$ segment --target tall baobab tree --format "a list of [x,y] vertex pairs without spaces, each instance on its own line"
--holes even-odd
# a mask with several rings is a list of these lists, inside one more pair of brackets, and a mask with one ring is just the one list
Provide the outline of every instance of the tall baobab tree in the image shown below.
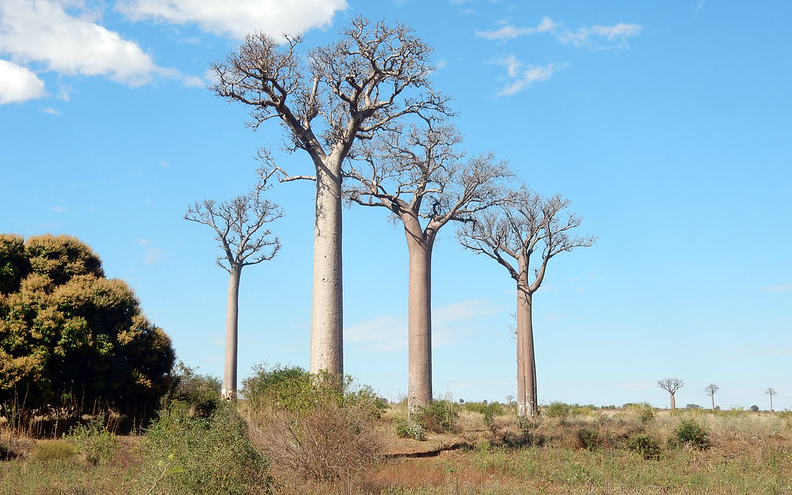
[[715,402],[714,398],[715,394],[719,389],[719,387],[718,386],[714,384],[710,384],[705,388],[705,392],[711,397],[712,409],[715,410]]
[[304,57],[300,53],[303,37],[287,37],[282,48],[273,38],[262,33],[249,35],[237,52],[231,53],[224,62],[212,64],[212,71],[217,78],[213,88],[220,97],[250,106],[252,119],[249,124],[254,130],[267,120],[278,119],[290,137],[289,151],[304,150],[311,157],[315,175],[283,175],[282,180],[308,179],[316,182],[310,371],[314,373],[324,370],[336,375],[343,375],[342,232],[342,165],[356,140],[371,138],[379,130],[406,115],[420,112],[445,111],[446,98],[433,91],[429,78],[433,68],[428,60],[432,49],[404,26],[370,22],[358,16],[342,31],[337,42],[314,48]]
[[658,387],[662,389],[667,391],[670,395],[670,409],[676,409],[675,400],[675,394],[680,388],[684,386],[684,382],[680,379],[674,378],[665,378],[667,379],[658,380],[657,383]]
[[385,208],[403,224],[407,245],[409,265],[408,300],[408,414],[413,415],[432,401],[431,329],[431,265],[433,248],[440,229],[452,221],[471,221],[472,215],[501,201],[505,182],[513,176],[506,164],[495,160],[492,154],[484,154],[463,160],[463,154],[454,148],[462,139],[453,126],[427,119],[420,125],[396,126],[373,143],[361,147],[345,174],[352,180],[348,190],[350,200],[361,205]]
[[232,400],[236,399],[237,383],[238,328],[238,303],[241,272],[244,267],[273,259],[280,247],[278,237],[273,237],[270,230],[263,227],[282,216],[278,206],[262,197],[262,193],[267,189],[267,177],[263,176],[261,181],[248,193],[219,204],[212,200],[205,200],[190,207],[185,215],[185,219],[211,227],[215,232],[217,241],[223,253],[217,259],[217,264],[229,273],[229,282],[227,298],[225,353],[224,370],[221,393],[224,398]]
[[[577,247],[589,247],[595,242],[595,236],[572,236],[570,231],[578,227],[582,221],[575,214],[566,212],[569,201],[558,195],[545,198],[523,186],[519,190],[512,192],[500,208],[482,212],[476,216],[475,221],[464,224],[459,233],[459,239],[463,246],[493,259],[505,268],[517,285],[517,400],[519,416],[536,417],[538,413],[538,402],[533,327],[533,296],[543,283],[549,261],[558,254],[570,251]],[[533,260],[537,264],[532,279],[529,273]],[[531,260],[535,253],[538,259]]]
[[777,394],[776,390],[772,388],[768,388],[765,392],[766,395],[769,395],[770,401],[770,411],[773,412],[773,396]]

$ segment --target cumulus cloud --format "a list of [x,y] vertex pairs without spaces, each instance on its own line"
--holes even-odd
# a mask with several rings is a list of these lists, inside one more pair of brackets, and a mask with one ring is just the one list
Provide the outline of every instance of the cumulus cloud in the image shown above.
[[[44,83],[22,66],[33,64],[45,71],[51,71],[67,75],[99,76],[131,86],[139,86],[150,82],[154,75],[178,76],[176,71],[158,67],[144,50],[134,42],[123,39],[121,35],[98,24],[101,12],[95,10],[84,0],[0,0],[0,53],[7,55],[16,66],[17,82],[21,68],[28,71],[27,77],[22,94],[31,97],[44,96]],[[8,61],[2,69],[7,74],[9,70]]]
[[537,82],[542,82],[547,80],[558,70],[566,66],[563,64],[557,64],[551,63],[544,66],[525,65],[513,55],[509,55],[508,57],[492,60],[491,63],[506,66],[509,81],[497,96],[512,96],[524,90]]
[[323,28],[329,26],[336,11],[347,9],[347,0],[291,0],[287,2],[280,0],[235,0],[231,2],[224,0],[122,0],[116,4],[116,9],[135,21],[147,19],[174,24],[196,24],[204,31],[219,35],[240,38],[253,31],[262,31],[273,36],[278,36],[284,33],[297,34],[313,28]]
[[5,60],[0,59],[0,104],[16,103],[39,98],[46,96],[45,84],[38,76],[28,69]]

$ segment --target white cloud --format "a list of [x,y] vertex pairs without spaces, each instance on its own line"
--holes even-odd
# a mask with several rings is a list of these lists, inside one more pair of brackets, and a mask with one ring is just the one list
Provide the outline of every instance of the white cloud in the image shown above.
[[571,45],[577,47],[585,47],[595,49],[600,49],[623,48],[628,46],[627,38],[638,34],[642,29],[640,25],[619,23],[613,26],[603,26],[597,25],[590,27],[579,28],[574,30],[566,29],[560,30],[556,35],[557,39],[562,43]]
[[324,28],[329,26],[335,13],[348,7],[346,0],[291,0],[287,2],[282,0],[193,0],[122,0],[116,4],[116,8],[134,21],[149,19],[174,24],[196,24],[204,31],[220,35],[241,38],[253,31],[262,31],[273,36],[279,36],[284,33],[297,34],[313,28]]
[[553,35],[559,42],[577,47],[584,47],[596,49],[621,48],[627,46],[627,38],[638,34],[642,29],[640,25],[620,23],[612,26],[605,26],[597,25],[589,27],[583,27],[576,29],[569,29],[545,16],[537,27],[516,27],[512,25],[506,25],[496,30],[476,31],[477,36],[485,39],[496,40],[510,40],[521,36],[545,33]]
[[51,115],[60,116],[61,112],[56,109],[49,107],[44,107],[40,110],[43,112]]
[[761,288],[762,291],[767,292],[779,293],[792,292],[792,283],[785,284],[775,285]]
[[505,66],[510,80],[497,96],[511,96],[516,94],[531,86],[533,83],[545,81],[551,77],[553,73],[566,66],[563,64],[556,64],[552,63],[544,66],[536,66],[530,65],[526,66],[513,55],[511,55],[505,58],[493,60],[491,63]]
[[8,54],[15,63],[40,63],[47,70],[69,75],[102,76],[114,81],[133,86],[143,85],[151,81],[153,74],[171,75],[172,71],[157,67],[150,56],[136,44],[92,21],[99,16],[96,11],[90,9],[83,0],[0,0],[0,53]]
[[45,84],[38,76],[28,69],[5,60],[0,59],[0,105],[11,103],[21,102],[46,96]]
[[135,239],[136,243],[144,249],[144,253],[143,262],[146,264],[154,264],[166,260],[163,250],[156,248],[152,247],[153,241],[142,238],[137,238],[139,239]]
[[[433,347],[451,345],[459,340],[459,336],[471,331],[473,321],[477,318],[494,314],[501,310],[495,307],[487,300],[465,300],[443,306],[432,311]],[[355,344],[361,344],[376,351],[402,351],[407,349],[408,342],[407,315],[384,315],[359,322],[345,329],[345,340]]]
[[547,17],[544,17],[538,26],[533,28],[520,28],[509,25],[505,25],[499,29],[492,31],[476,31],[476,36],[492,40],[507,40],[519,37],[520,36],[553,31],[556,26],[554,22]]
[[49,208],[51,211],[62,214],[67,212],[67,208],[63,206],[56,206]]

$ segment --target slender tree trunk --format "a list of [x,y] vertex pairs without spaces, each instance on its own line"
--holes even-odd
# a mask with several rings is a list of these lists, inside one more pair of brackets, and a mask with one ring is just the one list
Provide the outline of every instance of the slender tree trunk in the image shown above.
[[343,376],[343,298],[342,275],[342,225],[341,192],[341,161],[331,156],[326,158],[321,166],[316,160],[316,200],[314,244],[313,291],[310,356],[310,373],[316,373],[325,370],[332,375]]
[[714,394],[714,392],[711,396],[712,404],[712,409],[714,412],[715,408]]
[[675,403],[675,395],[674,393],[670,393],[670,407],[672,410],[676,408]]
[[425,240],[419,224],[410,226],[405,222],[409,259],[408,310],[408,415],[412,416],[430,404],[432,399],[432,360],[431,337],[431,262],[433,238]]
[[221,395],[226,399],[231,400],[236,400],[237,390],[237,372],[238,350],[238,305],[239,289],[242,266],[230,265],[229,282],[227,300],[225,351],[224,370]]
[[534,345],[532,322],[532,295],[529,290],[527,282],[527,270],[521,270],[521,279],[517,285],[517,349],[518,389],[517,394],[518,416],[534,418],[538,416],[537,391]]

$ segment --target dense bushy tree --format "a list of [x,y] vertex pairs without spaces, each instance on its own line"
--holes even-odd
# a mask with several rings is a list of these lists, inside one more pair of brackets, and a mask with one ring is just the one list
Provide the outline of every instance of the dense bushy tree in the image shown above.
[[105,279],[100,260],[87,245],[73,237],[46,235],[28,238],[20,252],[21,236],[0,236],[0,324],[0,404],[7,408],[14,403],[30,412],[53,412],[57,409],[74,414],[110,408],[142,420],[156,409],[160,396],[166,391],[174,359],[170,339],[143,316],[133,291],[120,279]]

